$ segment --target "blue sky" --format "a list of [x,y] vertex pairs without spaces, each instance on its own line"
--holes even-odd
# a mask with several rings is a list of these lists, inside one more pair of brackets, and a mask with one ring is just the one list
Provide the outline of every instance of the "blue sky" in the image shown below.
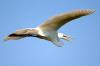
[[[0,66],[100,66],[100,28],[99,15],[100,10],[99,6],[100,2],[99,0],[0,0],[0,41]],[[10,33],[14,32],[17,29],[32,27],[34,28],[35,27],[43,22],[48,18],[57,14],[71,11],[76,9],[95,9],[96,11],[94,14],[75,20],[67,24],[60,29],[59,32],[63,32],[63,33],[71,35],[73,37],[73,41],[71,42],[69,42],[63,41],[64,45],[64,47],[57,47],[50,42],[36,38],[26,38],[16,41],[11,41],[5,42],[4,43],[3,38]]]

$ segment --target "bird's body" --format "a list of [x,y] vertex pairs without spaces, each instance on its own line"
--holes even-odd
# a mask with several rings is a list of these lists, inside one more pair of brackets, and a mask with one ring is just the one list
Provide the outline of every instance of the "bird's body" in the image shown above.
[[58,29],[64,25],[65,24],[74,19],[76,19],[80,17],[88,15],[94,12],[93,10],[86,9],[84,10],[78,10],[71,12],[62,14],[55,16],[50,19],[47,20],[47,21],[40,25],[35,28],[27,28],[18,30],[15,32],[9,35],[4,39],[7,40],[13,40],[20,39],[26,37],[36,37],[50,41],[55,44],[55,45],[60,47],[63,46],[63,45],[60,40],[61,39],[63,39],[69,41],[71,37],[62,33],[58,33]]

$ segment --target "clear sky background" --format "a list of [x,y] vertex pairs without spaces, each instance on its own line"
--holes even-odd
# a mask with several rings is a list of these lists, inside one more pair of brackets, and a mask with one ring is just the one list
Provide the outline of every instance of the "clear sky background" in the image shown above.
[[[100,1],[98,0],[0,0],[0,66],[100,66],[100,6]],[[97,11],[93,14],[85,17],[79,18],[81,19],[74,20],[71,22],[62,27],[59,31],[72,36],[73,37],[73,41],[71,42],[67,42],[62,40],[64,44],[64,46],[62,47],[57,47],[50,42],[36,38],[26,38],[16,41],[12,41],[4,42],[3,39],[4,37],[10,33],[11,33],[18,29],[25,28],[33,27],[33,28],[40,24],[50,17],[60,13],[67,12],[74,10],[76,9],[93,9]]]

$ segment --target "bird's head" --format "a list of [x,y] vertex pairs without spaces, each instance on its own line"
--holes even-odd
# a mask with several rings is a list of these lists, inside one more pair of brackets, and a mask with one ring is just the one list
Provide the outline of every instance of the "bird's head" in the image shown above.
[[58,37],[61,39],[68,40],[66,41],[71,41],[72,39],[72,37],[68,35],[66,35],[62,33],[58,33]]

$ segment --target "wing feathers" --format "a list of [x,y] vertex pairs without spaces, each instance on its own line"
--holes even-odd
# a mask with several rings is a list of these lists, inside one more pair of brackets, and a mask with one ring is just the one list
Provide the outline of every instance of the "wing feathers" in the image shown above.
[[65,13],[55,16],[50,19],[49,19],[38,27],[42,28],[40,29],[48,29],[57,30],[66,23],[67,23],[72,20],[75,19],[80,18],[80,17],[88,15],[93,13],[94,11],[95,10],[86,9],[84,10],[78,10],[67,13]]
[[36,34],[38,34],[36,30],[32,29],[19,29],[21,30],[17,30],[17,31],[13,33],[8,35],[8,36],[3,39],[6,40],[15,40],[20,39],[25,37],[29,37],[32,36],[30,37],[34,36],[35,38]]

